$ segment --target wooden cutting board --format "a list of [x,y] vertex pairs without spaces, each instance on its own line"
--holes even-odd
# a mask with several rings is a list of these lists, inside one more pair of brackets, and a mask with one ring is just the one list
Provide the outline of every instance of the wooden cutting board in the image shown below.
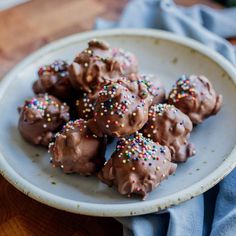
[[[30,2],[2,12],[0,12],[0,79],[11,68],[24,57],[33,51],[51,41],[64,36],[92,29],[97,16],[104,17],[111,19],[117,19],[128,0],[50,0],[31,0]],[[122,225],[112,218],[103,218],[83,216],[65,212],[51,208],[35,201],[24,195],[13,187],[5,180],[0,175],[0,236],[35,235],[43,236],[50,235],[66,235],[81,236],[94,235],[99,236],[114,235],[122,235]],[[200,2],[218,8],[222,6],[213,3],[209,0],[178,0],[177,3],[185,5],[190,5]]]

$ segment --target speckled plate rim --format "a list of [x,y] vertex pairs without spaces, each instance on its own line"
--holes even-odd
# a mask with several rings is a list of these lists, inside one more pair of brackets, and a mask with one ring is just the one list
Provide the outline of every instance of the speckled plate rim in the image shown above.
[[[190,199],[208,190],[220,181],[236,167],[236,145],[225,159],[223,163],[213,172],[200,181],[185,189],[176,193],[162,198],[162,199],[143,201],[125,204],[105,204],[89,203],[71,200],[60,197],[43,190],[35,186],[19,175],[9,164],[0,149],[0,172],[4,178],[19,190],[28,196],[44,204],[63,210],[75,213],[94,216],[112,216],[116,217],[145,214],[160,211]],[[223,56],[203,45],[191,39],[166,32],[158,30],[142,29],[114,29],[112,30],[94,31],[77,34],[60,39],[47,45],[30,55],[9,72],[0,83],[0,100],[1,100],[5,92],[22,68],[28,66],[39,59],[45,54],[62,48],[80,41],[98,37],[111,36],[141,36],[167,40],[191,48],[204,55],[213,61],[226,71],[236,86],[236,69]]]

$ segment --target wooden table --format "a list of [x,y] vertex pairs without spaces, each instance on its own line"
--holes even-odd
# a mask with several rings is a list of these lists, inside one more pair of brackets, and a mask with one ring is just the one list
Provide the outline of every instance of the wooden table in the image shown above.
[[[0,12],[0,78],[12,67],[24,57],[33,51],[51,41],[64,36],[75,33],[92,29],[95,20],[97,16],[105,17],[109,19],[117,19],[128,0],[50,0],[32,0],[30,2],[2,12]],[[77,236],[94,235],[99,236],[114,235],[122,235],[122,225],[112,218],[102,218],[77,215],[61,211],[44,205],[35,201],[24,195],[9,184],[0,175],[0,236],[8,235],[12,236],[19,235],[70,235]],[[200,2],[215,7],[220,8],[221,6],[208,0],[176,0],[177,4],[190,5]]]

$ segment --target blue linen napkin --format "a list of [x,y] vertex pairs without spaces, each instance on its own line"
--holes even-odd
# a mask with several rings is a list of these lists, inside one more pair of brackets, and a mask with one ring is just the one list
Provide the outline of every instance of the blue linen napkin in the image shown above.
[[[112,22],[101,19],[96,20],[96,29],[104,29],[117,27],[124,28],[156,28],[169,31],[195,39],[217,51],[220,53],[236,66],[236,48],[229,43],[225,38],[236,36],[236,8],[219,10],[215,10],[203,5],[197,5],[190,7],[184,7],[178,6],[171,0],[132,0],[127,6],[118,22]],[[236,236],[236,169],[215,187],[204,194],[181,204],[168,209],[163,213],[156,213],[140,216],[117,218],[117,220],[123,224],[123,228],[124,236],[160,236],[164,235],[173,236],[198,236],[202,235],[221,236]]]
[[30,0],[0,0],[0,11],[2,11],[16,6],[27,2]]

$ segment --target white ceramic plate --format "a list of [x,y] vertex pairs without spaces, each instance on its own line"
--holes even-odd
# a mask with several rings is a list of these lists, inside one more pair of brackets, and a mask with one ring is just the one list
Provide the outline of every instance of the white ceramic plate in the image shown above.
[[[29,196],[48,205],[71,212],[99,216],[121,216],[136,215],[154,212],[180,203],[206,191],[218,182],[236,166],[236,151],[235,147],[236,137],[236,72],[232,65],[221,56],[208,48],[192,40],[161,31],[151,30],[120,30],[98,31],[74,35],[50,44],[34,53],[23,61],[9,73],[1,84],[0,93],[0,107],[1,111],[0,122],[0,170],[2,175],[17,188]],[[135,53],[139,60],[141,71],[156,74],[160,77],[168,90],[180,74],[204,74],[209,78],[218,92],[223,94],[224,100],[223,108],[217,116],[211,117],[202,124],[196,127],[192,133],[191,140],[196,146],[198,154],[186,163],[179,165],[176,174],[163,182],[159,188],[152,192],[146,200],[132,199],[120,195],[116,190],[101,183],[94,177],[84,177],[76,175],[64,175],[60,169],[53,169],[49,163],[49,155],[44,149],[31,146],[22,139],[17,130],[17,124],[18,116],[16,107],[23,103],[24,99],[32,95],[31,86],[36,76],[35,72],[40,65],[47,64],[58,58],[62,58],[71,62],[77,52],[85,48],[87,41],[92,38],[104,39],[109,42],[112,46],[121,47]],[[110,146],[107,152],[111,152],[114,147]]]

